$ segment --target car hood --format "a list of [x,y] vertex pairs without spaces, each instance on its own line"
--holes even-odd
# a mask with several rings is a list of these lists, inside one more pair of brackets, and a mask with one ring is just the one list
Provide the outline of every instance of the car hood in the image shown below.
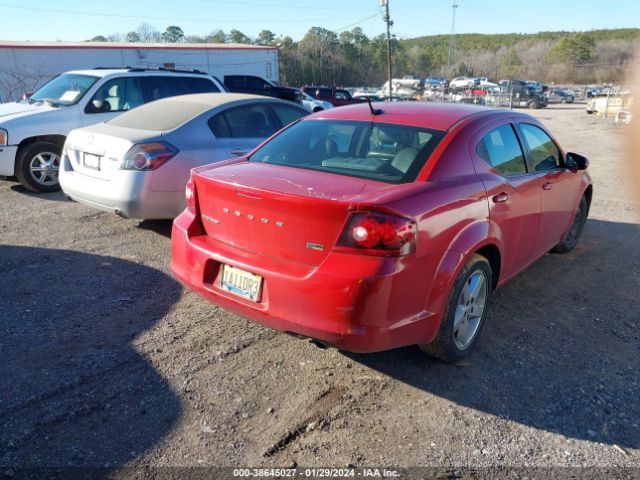
[[33,103],[34,104],[13,102],[12,103],[0,104],[0,123],[3,123],[7,121],[53,110],[59,109],[43,102]]

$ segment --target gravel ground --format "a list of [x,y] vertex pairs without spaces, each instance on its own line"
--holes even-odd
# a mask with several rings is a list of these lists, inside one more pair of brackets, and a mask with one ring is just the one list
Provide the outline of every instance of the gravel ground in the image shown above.
[[[65,200],[61,193],[34,195],[10,180],[0,182],[0,366],[0,476],[33,478],[33,471],[55,477],[55,468],[96,467],[105,469],[83,477],[152,478],[166,467],[224,466],[233,467],[423,466],[445,474],[455,471],[491,479],[510,468],[537,467],[557,478],[570,474],[585,478],[606,470],[640,477],[640,209],[626,183],[623,136],[628,129],[585,114],[583,105],[554,106],[532,113],[542,119],[567,149],[588,155],[595,187],[592,209],[581,244],[568,255],[547,255],[496,294],[485,331],[476,351],[465,361],[453,366],[428,358],[412,347],[367,356],[320,349],[307,342],[273,331],[218,308],[179,286],[169,273],[170,222],[124,220]],[[58,470],[60,478],[70,478],[70,470]]]

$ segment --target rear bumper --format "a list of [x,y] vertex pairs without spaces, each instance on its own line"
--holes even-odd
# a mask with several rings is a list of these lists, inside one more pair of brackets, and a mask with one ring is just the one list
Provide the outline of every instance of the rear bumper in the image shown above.
[[18,146],[0,146],[0,175],[5,176],[13,176],[15,172],[15,165],[17,150]]
[[114,172],[113,178],[106,180],[89,176],[67,168],[63,165],[60,171],[59,180],[63,192],[73,200],[96,209],[120,215],[127,218],[148,219],[169,219],[174,218],[185,208],[184,192],[160,192],[151,190],[149,172],[141,172],[121,170]]
[[[229,310],[277,330],[309,337],[344,350],[359,352],[375,352],[413,344],[426,343],[434,338],[439,327],[439,316],[424,309],[429,288],[424,269],[430,267],[428,257],[408,260],[336,253],[330,253],[319,266],[304,265],[256,255],[217,241],[201,233],[199,222],[192,214],[185,212],[175,219],[172,232],[172,272],[180,282],[205,298]],[[219,288],[222,264],[235,266],[264,277],[260,302],[245,300]],[[423,280],[417,281],[416,274]]]

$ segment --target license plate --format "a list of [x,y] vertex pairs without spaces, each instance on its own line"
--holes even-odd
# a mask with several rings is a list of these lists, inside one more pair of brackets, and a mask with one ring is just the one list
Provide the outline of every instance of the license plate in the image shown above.
[[262,276],[228,265],[223,265],[222,269],[221,288],[238,296],[255,302],[259,301],[262,283]]
[[96,170],[100,170],[100,156],[92,154],[86,153],[84,153],[83,160],[83,165],[88,168]]

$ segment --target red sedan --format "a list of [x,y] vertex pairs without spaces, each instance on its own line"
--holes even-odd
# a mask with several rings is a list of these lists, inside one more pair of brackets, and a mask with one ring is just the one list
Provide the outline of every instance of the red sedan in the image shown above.
[[583,230],[593,191],[584,156],[564,152],[548,131],[532,116],[511,111],[461,105],[400,102],[370,105],[365,104],[324,111],[291,124],[245,157],[194,169],[186,190],[188,208],[173,222],[171,270],[184,285],[227,309],[281,331],[309,337],[344,350],[370,352],[416,344],[430,354],[449,361],[459,360],[472,350],[482,330],[492,292],[550,250],[564,253],[574,248]]

